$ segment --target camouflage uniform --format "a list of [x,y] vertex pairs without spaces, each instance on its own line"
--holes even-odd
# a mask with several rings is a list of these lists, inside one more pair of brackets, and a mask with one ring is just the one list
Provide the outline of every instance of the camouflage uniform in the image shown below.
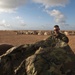
[[58,40],[58,39],[66,43],[70,42],[69,41],[68,37],[64,34],[60,33],[57,35],[54,34],[50,36],[47,40],[49,39]]
[[66,45],[69,41],[68,37],[64,34],[60,33],[58,35],[54,35],[56,34],[50,36],[50,37],[45,40],[48,41],[52,43],[51,46],[54,47],[54,46],[57,47],[62,47],[63,43],[64,44]]
[[[34,55],[33,55],[26,59],[26,67],[27,75],[75,75],[75,71],[74,73],[75,69],[75,63],[74,65],[75,61],[75,55],[73,56],[68,53],[70,52],[66,53],[66,52],[67,51],[62,48],[51,48],[51,49],[47,47],[48,48],[39,48]],[[69,48],[68,50],[70,50]]]
[[45,40],[40,41],[34,44],[39,47],[44,47],[42,48],[47,47],[61,47],[66,46],[69,41],[68,37],[64,34],[60,33],[59,32],[58,36],[54,35],[54,34],[49,37]]
[[36,43],[35,42],[35,47],[42,47],[41,49],[37,50],[35,54],[28,58],[27,57],[27,62],[28,60],[31,61],[26,64],[29,65],[25,67],[27,67],[27,75],[75,75],[74,69],[75,71],[75,64],[74,66],[75,60],[75,56],[71,50],[68,44],[66,44],[70,41],[69,40],[64,34],[59,33],[59,34],[58,36],[54,35],[52,35],[48,38],[45,40],[40,41]]

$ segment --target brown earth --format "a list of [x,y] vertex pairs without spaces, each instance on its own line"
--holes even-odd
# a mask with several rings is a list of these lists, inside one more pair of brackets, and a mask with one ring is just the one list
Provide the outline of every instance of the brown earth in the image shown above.
[[[7,44],[15,46],[23,44],[27,44],[34,43],[41,40],[45,39],[50,36],[48,35],[29,35],[21,34],[17,35],[15,31],[0,31],[0,45],[3,44]],[[75,36],[69,36],[68,34],[69,41],[69,45],[74,52],[75,52]]]

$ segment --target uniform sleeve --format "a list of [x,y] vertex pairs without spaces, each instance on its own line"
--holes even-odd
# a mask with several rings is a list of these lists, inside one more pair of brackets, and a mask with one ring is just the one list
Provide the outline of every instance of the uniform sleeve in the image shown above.
[[52,43],[52,37],[51,36],[49,37],[45,40],[42,40],[35,43],[36,46],[39,47],[44,47],[42,48],[46,47],[50,47]]
[[45,41],[47,45],[47,46],[52,47],[54,47],[56,44],[55,36],[53,35],[52,35],[45,40]]
[[62,42],[63,41],[67,43],[69,42],[69,40],[67,36],[63,34],[62,38]]

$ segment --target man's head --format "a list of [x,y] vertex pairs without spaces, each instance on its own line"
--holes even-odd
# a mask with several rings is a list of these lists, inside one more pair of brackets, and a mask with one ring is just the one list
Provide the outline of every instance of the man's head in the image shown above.
[[54,31],[55,33],[59,33],[60,28],[58,27],[60,26],[56,25],[54,27]]

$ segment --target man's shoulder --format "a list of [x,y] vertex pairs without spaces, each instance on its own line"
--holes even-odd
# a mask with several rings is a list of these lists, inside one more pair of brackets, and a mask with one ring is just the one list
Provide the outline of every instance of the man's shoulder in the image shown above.
[[69,42],[69,39],[65,34],[61,33],[62,40],[67,43]]
[[65,36],[67,36],[65,34],[60,32],[60,35]]

